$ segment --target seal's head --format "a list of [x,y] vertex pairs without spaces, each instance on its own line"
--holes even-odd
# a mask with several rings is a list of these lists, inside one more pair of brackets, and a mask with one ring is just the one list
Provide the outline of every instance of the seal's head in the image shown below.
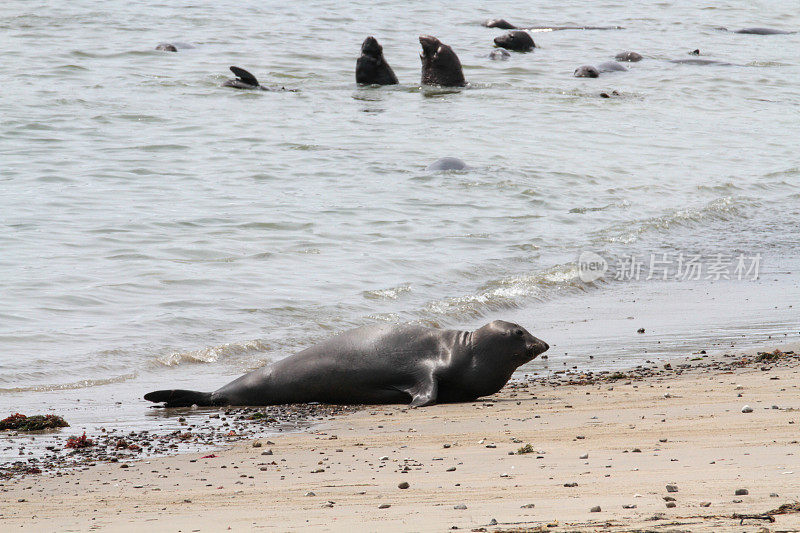
[[549,349],[549,344],[535,337],[524,328],[517,324],[500,320],[496,320],[474,331],[472,335],[472,345],[480,350],[484,346],[497,357],[507,359],[515,368],[532,360]]
[[418,37],[423,50],[420,56],[422,63],[422,74],[421,83],[425,85],[437,85],[447,87],[460,87],[466,85],[461,63],[454,51],[447,45],[442,43],[435,37],[425,35]]
[[614,58],[618,61],[637,62],[643,59],[642,55],[636,52],[630,51],[625,51],[617,54]]
[[482,25],[489,28],[510,29],[514,29],[518,28],[504,19],[487,19]]
[[496,46],[507,49],[516,51],[525,52],[529,51],[535,48],[535,43],[529,34],[524,31],[512,31],[495,38],[494,42]]
[[361,54],[372,57],[377,59],[382,57],[382,47],[374,37],[370,36],[363,41],[361,49]]
[[599,73],[598,69],[593,66],[585,65],[578,68],[574,71],[574,77],[582,77],[595,78],[599,77]]

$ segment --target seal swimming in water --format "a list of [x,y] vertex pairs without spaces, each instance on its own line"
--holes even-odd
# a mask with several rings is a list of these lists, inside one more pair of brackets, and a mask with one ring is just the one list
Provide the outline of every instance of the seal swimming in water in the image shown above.
[[485,27],[512,30],[531,30],[548,31],[571,30],[607,30],[624,29],[622,26],[606,26],[602,27],[590,26],[532,26],[522,27],[512,24],[505,19],[499,18],[501,19],[488,19],[481,24]]
[[738,30],[729,30],[723,27],[718,28],[718,30],[741,34],[766,35],[789,34],[793,34],[797,32],[783,30],[770,28],[761,27],[757,27],[745,28]]
[[398,80],[392,69],[385,60],[383,56],[383,48],[374,37],[370,36],[363,41],[361,49],[361,55],[357,61],[355,74],[357,83],[362,84],[391,85],[398,84]]
[[527,52],[535,48],[535,43],[529,34],[524,31],[511,31],[511,32],[495,38],[494,42],[498,47],[521,52]]
[[236,75],[236,79],[228,79],[221,85],[224,87],[228,87],[245,90],[277,91],[294,92],[298,92],[298,89],[286,89],[285,87],[275,88],[270,88],[262,86],[258,81],[254,75],[244,69],[231,65],[230,70]]
[[516,368],[530,361],[548,349],[548,345],[516,324],[496,320],[474,331],[439,330],[416,326],[373,325],[344,332],[296,354],[246,374],[213,392],[203,392],[183,390],[162,390],[145,394],[144,399],[154,402],[164,402],[166,407],[226,405],[264,405],[317,402],[337,404],[374,404],[409,403],[413,407],[449,402],[468,401],[499,391],[511,377]]
[[196,47],[188,43],[180,42],[162,42],[156,46],[155,50],[173,52],[178,52],[179,49],[193,49]]
[[504,49],[500,48],[501,49],[496,49],[491,52],[488,57],[493,60],[506,60],[510,58],[511,54]]
[[643,60],[643,56],[636,52],[630,51],[627,51],[619,53],[615,56],[615,60],[620,61],[633,62],[637,62]]
[[442,43],[436,38],[432,36],[423,35],[418,38],[423,50],[420,57],[422,63],[421,80],[422,85],[438,85],[444,87],[462,87],[466,85],[461,63],[457,56],[450,46]]
[[574,71],[573,75],[576,77],[584,77],[595,78],[599,77],[600,73],[618,71],[627,71],[627,69],[616,61],[607,61],[597,65],[597,67],[586,65],[579,67]]
[[468,169],[466,163],[461,159],[453,157],[445,157],[438,159],[429,165],[425,170],[432,171],[462,170]]

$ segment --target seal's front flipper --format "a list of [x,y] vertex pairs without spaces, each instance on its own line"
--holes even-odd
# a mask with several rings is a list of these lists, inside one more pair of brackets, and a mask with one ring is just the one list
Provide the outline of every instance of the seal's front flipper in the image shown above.
[[212,393],[186,390],[161,390],[147,393],[143,398],[149,401],[157,403],[164,402],[166,407],[185,407],[194,405],[203,406],[209,406],[214,405],[212,398]]
[[438,383],[435,377],[431,376],[423,379],[418,383],[406,390],[407,393],[411,395],[412,399],[410,406],[413,407],[421,407],[435,404],[437,400],[438,390]]
[[247,71],[241,68],[235,66],[231,66],[230,69],[243,83],[254,86],[258,87],[260,85],[257,79],[254,75]]

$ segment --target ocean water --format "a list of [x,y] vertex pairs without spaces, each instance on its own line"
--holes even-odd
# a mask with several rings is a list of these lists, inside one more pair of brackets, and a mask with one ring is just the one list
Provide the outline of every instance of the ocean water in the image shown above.
[[[214,389],[247,370],[280,359],[339,331],[374,322],[415,323],[469,330],[494,319],[515,320],[553,345],[547,360],[536,360],[519,373],[634,366],[647,359],[800,337],[798,313],[800,250],[800,34],[760,36],[719,31],[756,25],[800,30],[800,13],[788,2],[560,2],[521,8],[518,2],[313,1],[289,4],[266,1],[154,2],[10,0],[0,10],[0,314],[0,412],[62,412],[78,423],[140,427],[154,423],[142,394],[156,388]],[[419,34],[435,34],[459,54],[470,87],[443,92],[420,88]],[[620,25],[624,30],[535,32],[536,51],[491,62],[492,39],[503,32],[479,24],[495,16],[520,24]],[[355,86],[354,69],[361,42],[369,34],[379,39],[401,85],[381,88]],[[645,60],[596,79],[573,78],[575,67],[607,61],[623,49],[641,52]],[[231,64],[247,68],[265,84],[298,92],[246,92],[221,87]],[[578,257],[588,251],[600,255],[611,268],[600,280],[581,280]],[[471,167],[466,171],[429,173],[425,166],[441,156],[462,157]],[[728,65],[697,66],[669,63],[695,49]],[[679,270],[679,258],[697,257],[704,270],[697,279]],[[190,43],[195,47],[171,54],[153,49],[164,40]],[[646,266],[639,276],[626,276],[624,258],[641,259]],[[652,271],[648,261],[662,257],[673,270]],[[757,276],[736,272],[737,259],[757,268]],[[716,258],[728,267],[720,276],[708,270]],[[620,97],[599,98],[614,89]]]

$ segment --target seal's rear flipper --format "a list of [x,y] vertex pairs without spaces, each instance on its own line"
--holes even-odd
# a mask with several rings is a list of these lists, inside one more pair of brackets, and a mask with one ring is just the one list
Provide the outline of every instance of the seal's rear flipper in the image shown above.
[[211,393],[176,389],[178,390],[161,390],[148,393],[144,397],[146,400],[157,403],[164,402],[166,407],[183,407],[195,405],[202,406],[210,406],[215,404],[212,402]]
[[241,81],[249,85],[252,85],[257,87],[260,85],[256,77],[249,72],[241,68],[235,66],[231,66],[230,69]]

